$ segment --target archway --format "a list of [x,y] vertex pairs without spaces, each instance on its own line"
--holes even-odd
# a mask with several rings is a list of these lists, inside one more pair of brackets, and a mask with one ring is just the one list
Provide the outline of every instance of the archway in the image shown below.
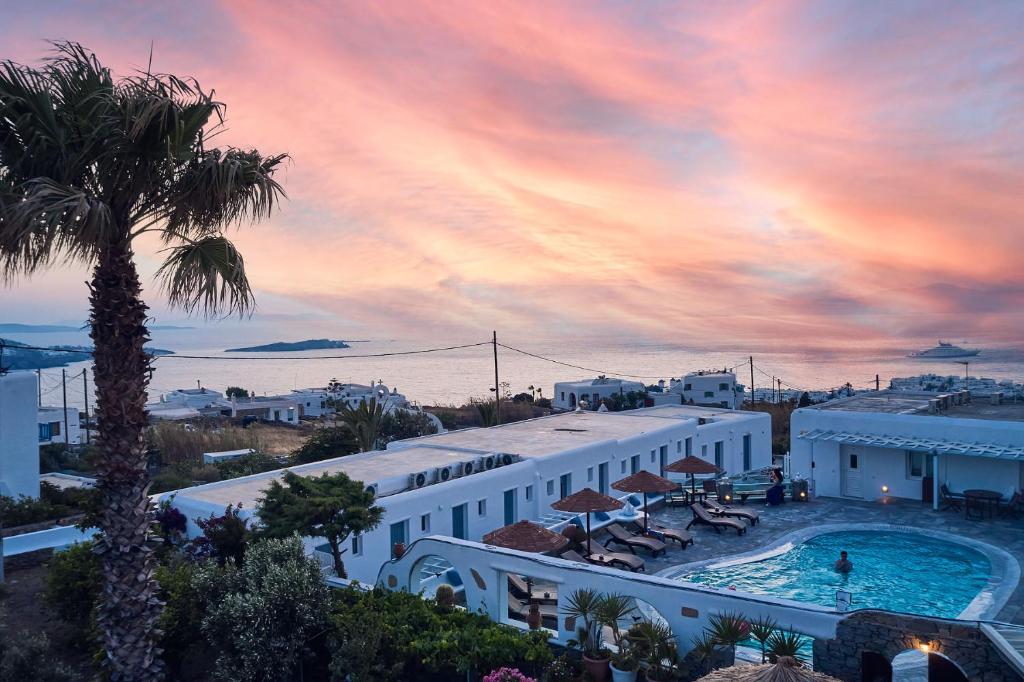
[[575,393],[571,392],[570,391],[569,398],[569,405],[570,409],[575,408],[577,403],[576,397]]
[[968,678],[956,663],[942,655],[934,652],[928,655],[928,678],[929,682],[967,682]]
[[893,674],[892,665],[886,657],[879,653],[871,651],[864,651],[861,656],[861,682],[893,682]]
[[922,649],[905,650],[892,660],[892,671],[891,682],[967,682],[968,678],[958,665],[946,656],[933,650],[929,651]]
[[438,555],[425,555],[414,563],[410,573],[409,581],[410,593],[419,594],[427,598],[433,598],[441,585],[447,585],[451,587],[454,593],[456,605],[466,606],[465,584],[461,575],[447,559]]

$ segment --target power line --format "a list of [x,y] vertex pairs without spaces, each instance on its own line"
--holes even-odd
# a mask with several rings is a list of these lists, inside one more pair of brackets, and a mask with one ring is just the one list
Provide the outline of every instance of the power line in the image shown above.
[[557,360],[526,351],[499,343],[499,347],[531,357],[564,366],[589,372],[594,372],[599,374],[641,379],[662,379],[662,376],[651,376],[630,374],[605,370],[594,369]]

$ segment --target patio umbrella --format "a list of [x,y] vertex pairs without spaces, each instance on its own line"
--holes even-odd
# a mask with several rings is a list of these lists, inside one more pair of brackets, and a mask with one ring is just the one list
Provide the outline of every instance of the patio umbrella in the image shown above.
[[646,511],[648,494],[666,493],[676,489],[677,483],[644,470],[637,473],[613,483],[611,487],[617,490],[630,493],[642,493],[644,504],[644,535],[648,530],[648,519]]
[[718,468],[713,464],[692,455],[689,455],[684,458],[670,464],[665,467],[664,471],[674,473],[689,474],[691,479],[691,491],[695,493],[695,474],[713,474],[718,472]]
[[532,553],[554,553],[564,548],[569,542],[567,537],[527,520],[523,520],[516,523],[505,526],[483,536],[483,543],[500,547]]
[[598,492],[588,487],[553,503],[551,507],[556,510],[573,513],[586,513],[587,547],[588,555],[591,549],[590,528],[590,512],[619,510],[625,505],[621,501]]
[[779,657],[778,663],[747,666],[732,666],[713,671],[709,674],[699,678],[698,682],[841,682],[835,678],[806,668],[793,657]]

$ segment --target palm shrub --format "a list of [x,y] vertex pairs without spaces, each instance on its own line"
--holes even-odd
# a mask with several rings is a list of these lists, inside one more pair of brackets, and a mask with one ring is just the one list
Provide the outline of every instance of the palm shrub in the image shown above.
[[719,645],[715,637],[705,630],[698,637],[694,637],[692,641],[691,654],[699,664],[699,675],[705,674],[709,671],[717,649]]
[[595,590],[586,588],[576,590],[569,595],[563,611],[565,616],[576,621],[576,637],[568,642],[570,646],[579,648],[585,657],[592,659],[604,658],[608,657],[608,651],[603,648],[603,629],[599,614],[603,597]]
[[154,578],[154,559],[146,541],[151,518],[145,437],[147,386],[152,357],[143,349],[148,340],[147,317],[134,252],[139,239],[152,233],[164,243],[166,258],[157,272],[170,305],[214,315],[251,309],[252,295],[240,253],[223,233],[229,225],[266,218],[284,194],[274,175],[285,156],[265,157],[255,151],[208,146],[209,135],[221,126],[225,107],[195,81],[149,71],[118,79],[91,53],[76,43],[56,43],[53,54],[37,68],[8,61],[0,63],[0,270],[7,279],[34,273],[56,263],[76,262],[91,266],[89,323],[94,349],[97,437],[101,455],[93,460],[105,505],[99,520],[103,532],[96,544],[105,584],[98,614],[110,676],[125,679],[156,679],[162,676],[156,629],[161,607]]
[[342,403],[337,409],[337,417],[354,435],[360,452],[367,452],[377,449],[385,410],[385,403],[372,398],[368,402],[362,399],[355,409],[346,403]]
[[735,646],[747,638],[750,634],[750,626],[745,617],[739,613],[726,613],[713,614],[709,619],[709,631],[719,644],[727,646]]
[[613,643],[618,651],[612,655],[612,661],[616,668],[623,670],[632,670],[637,667],[638,661],[626,635],[621,628],[621,623],[635,612],[634,602],[632,598],[619,594],[607,594],[601,598],[597,607],[597,618],[601,626],[609,628],[612,633]]
[[646,678],[653,681],[670,679],[678,669],[679,654],[674,634],[665,622],[657,622],[646,619],[631,627],[628,636],[642,654],[647,664]]
[[306,557],[301,539],[294,536],[286,539],[267,539],[254,544],[247,550],[245,563],[240,567],[231,561],[222,566],[210,561],[198,569],[193,580],[194,588],[207,608],[200,626],[209,643],[217,652],[215,667],[216,677],[225,680],[255,680],[260,681],[295,679],[312,640],[326,628],[329,605],[328,592],[317,562]]
[[772,635],[768,641],[768,660],[773,663],[777,662],[780,657],[790,657],[797,658],[800,649],[803,644],[805,638],[797,633],[789,631],[776,630]]
[[761,652],[761,662],[765,663],[767,659],[767,651],[768,643],[777,628],[777,622],[769,616],[764,616],[749,622],[750,635],[754,640],[758,642]]

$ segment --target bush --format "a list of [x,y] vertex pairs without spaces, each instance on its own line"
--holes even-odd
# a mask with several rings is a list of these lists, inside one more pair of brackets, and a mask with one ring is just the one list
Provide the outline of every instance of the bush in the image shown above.
[[169,468],[162,471],[153,477],[149,492],[153,494],[176,490],[189,487],[193,485],[193,481],[187,474],[176,468]]
[[193,467],[190,473],[191,477],[195,481],[200,481],[206,483],[216,482],[221,480],[221,474],[219,469],[214,464],[207,464],[205,465]]
[[279,469],[283,466],[274,458],[258,452],[236,459],[214,464],[218,471],[221,480],[225,480]]
[[193,555],[200,558],[214,558],[223,566],[230,558],[237,566],[242,563],[248,545],[254,534],[247,520],[240,515],[242,504],[233,507],[227,506],[223,515],[212,515],[205,519],[194,520],[203,534],[190,542],[190,548]]
[[352,431],[346,426],[330,427],[316,429],[313,433],[299,449],[292,454],[292,462],[296,464],[310,463],[343,456],[358,452],[358,444]]
[[202,454],[206,452],[216,452],[249,448],[260,450],[258,439],[254,432],[234,427],[216,428],[208,425],[186,430],[182,424],[167,422],[163,422],[152,427],[149,440],[160,452],[160,458],[163,464],[190,468],[202,464]]
[[159,627],[163,634],[161,640],[164,660],[173,678],[178,676],[187,657],[202,658],[206,647],[202,635],[201,624],[205,606],[194,584],[196,565],[190,562],[178,560],[157,567],[155,575],[160,587],[159,596],[165,604],[159,620]]
[[378,445],[382,447],[393,441],[435,434],[437,429],[434,423],[424,413],[404,410],[395,410],[384,414],[381,423],[378,441]]
[[51,643],[45,634],[22,631],[13,635],[8,632],[0,632],[0,682],[24,682],[30,680],[34,682],[73,682],[80,679],[79,675],[63,664],[54,659]]
[[202,630],[211,646],[217,651],[215,676],[224,680],[274,680],[295,678],[311,640],[325,628],[328,611],[328,591],[317,562],[306,557],[301,539],[295,536],[285,540],[267,540],[256,543],[248,551],[244,565],[239,567],[229,561],[224,567],[211,563],[198,569],[192,582],[207,608],[202,624]]
[[85,644],[94,638],[93,609],[101,590],[102,580],[100,559],[94,552],[94,542],[88,541],[76,544],[64,551],[54,553],[49,563],[49,568],[45,580],[44,598],[49,607],[55,611],[59,618],[70,625],[76,632],[81,634],[81,644]]

